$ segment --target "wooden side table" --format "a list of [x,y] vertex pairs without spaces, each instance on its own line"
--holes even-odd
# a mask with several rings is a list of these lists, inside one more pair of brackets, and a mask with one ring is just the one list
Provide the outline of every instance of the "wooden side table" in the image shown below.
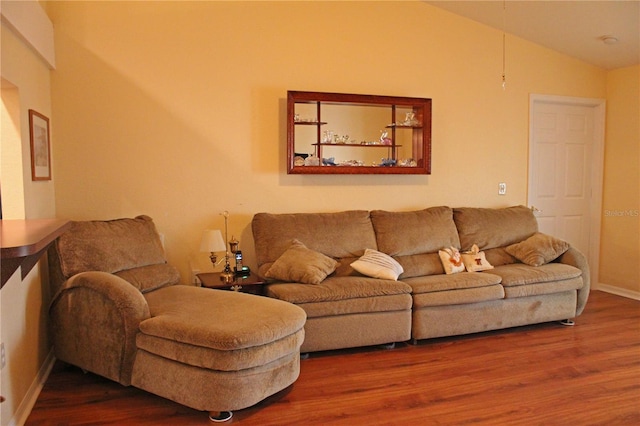
[[203,287],[217,289],[236,291],[259,295],[263,295],[264,290],[262,286],[266,283],[259,276],[252,273],[246,276],[235,276],[232,282],[224,282],[221,278],[221,273],[217,272],[210,273],[201,273],[196,275],[201,282]]

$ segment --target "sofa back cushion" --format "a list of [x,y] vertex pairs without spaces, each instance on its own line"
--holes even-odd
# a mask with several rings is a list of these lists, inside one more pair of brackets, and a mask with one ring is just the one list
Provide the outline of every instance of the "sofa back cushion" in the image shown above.
[[394,212],[375,210],[371,212],[371,218],[376,235],[378,250],[394,257],[404,268],[403,278],[421,275],[439,274],[444,272],[437,251],[445,247],[454,247],[459,248],[460,244],[457,230],[453,218],[453,212],[450,207],[440,206],[416,211],[400,212]]
[[376,240],[368,211],[358,210],[349,211],[330,213],[294,213],[286,214],[258,213],[254,215],[252,222],[252,230],[254,238],[257,262],[259,269],[258,273],[263,277],[269,268],[287,249],[295,238],[308,248],[335,259],[350,258],[356,258],[362,255],[367,248],[377,249]]
[[58,239],[57,245],[60,256],[63,274],[67,277],[86,271],[99,271],[113,273],[138,267],[161,263],[165,263],[164,252],[160,239],[152,219],[146,216],[139,216],[133,219],[128,218],[105,221],[80,221],[72,222],[70,229]]
[[535,234],[538,230],[537,220],[530,209],[524,206],[514,206],[506,208],[495,209],[491,208],[453,208],[453,215],[460,239],[461,250],[469,250],[473,244],[477,244],[480,250],[485,250],[503,247],[522,241]]

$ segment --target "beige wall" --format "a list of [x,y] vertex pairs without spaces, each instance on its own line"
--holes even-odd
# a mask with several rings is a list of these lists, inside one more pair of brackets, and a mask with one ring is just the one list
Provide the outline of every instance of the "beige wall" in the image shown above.
[[604,188],[600,272],[600,282],[607,286],[619,288],[622,294],[629,293],[636,296],[640,295],[640,123],[640,66],[635,66],[611,71],[607,74],[607,119]]
[[[221,210],[231,211],[230,230],[239,240],[250,265],[253,261],[249,223],[254,212],[331,211],[346,209],[412,209],[438,205],[502,206],[526,203],[529,93],[605,98],[605,71],[516,38],[507,37],[507,91],[501,90],[502,33],[419,2],[217,2],[171,3],[55,2],[49,6],[56,31],[57,69],[52,75],[56,143],[55,162],[57,210],[61,216],[77,219],[102,219],[145,214],[152,216],[165,236],[168,255],[187,280],[189,259],[195,256],[206,265],[207,255],[197,253],[200,232],[207,227],[222,227]],[[285,170],[285,102],[287,89],[425,97],[433,98],[433,160],[431,176],[288,176]],[[507,196],[496,195],[501,180],[509,185]]]
[[[637,171],[638,147],[638,67],[608,72],[513,37],[507,37],[507,91],[500,89],[502,66],[501,33],[419,2],[326,3],[220,2],[172,3],[44,2],[55,25],[57,69],[51,72],[22,42],[2,28],[2,76],[19,88],[22,134],[30,107],[52,118],[53,182],[32,183],[29,176],[28,139],[22,138],[26,217],[35,218],[55,215],[75,219],[102,219],[149,213],[165,236],[169,258],[187,278],[191,256],[206,265],[206,255],[196,253],[201,229],[222,226],[221,210],[231,211],[230,231],[240,238],[252,263],[249,221],[257,211],[327,211],[354,208],[411,209],[442,204],[498,207],[526,202],[529,93],[608,99],[604,210],[633,211],[638,208],[638,191],[618,171]],[[433,174],[429,176],[288,176],[285,172],[285,97],[287,89],[433,97]],[[1,291],[2,339],[7,347],[8,365],[2,371],[2,394],[9,399],[0,406],[0,424],[5,425],[22,407],[49,350],[46,334],[47,291],[40,284],[44,268],[36,267],[24,281],[15,275]],[[638,218],[603,216],[601,282],[638,293]],[[508,182],[508,195],[497,196],[497,182]]]
[[[7,400],[0,405],[0,425],[23,423],[37,394],[37,387],[44,373],[42,369],[50,349],[46,324],[46,312],[49,299],[45,275],[46,265],[39,264],[22,280],[20,269],[10,278],[0,292],[0,339],[5,345],[7,363],[1,372],[1,393]],[[3,211],[11,212],[4,219],[44,218],[55,216],[54,181],[43,181],[35,182],[31,181],[28,110],[33,109],[51,118],[51,98],[50,71],[46,63],[3,23],[1,28],[2,76],[5,87],[9,87],[9,96],[2,99],[9,101],[8,108],[18,113],[11,116],[12,125],[1,128],[2,154],[6,154],[4,147],[6,136],[13,137],[4,132],[17,133],[22,148],[14,153],[11,161],[22,163],[22,179],[14,179],[9,182],[2,180],[2,192],[22,192],[22,197],[11,196],[9,200],[3,198],[3,202],[23,203],[24,206],[3,206]],[[7,185],[15,186],[9,189]]]

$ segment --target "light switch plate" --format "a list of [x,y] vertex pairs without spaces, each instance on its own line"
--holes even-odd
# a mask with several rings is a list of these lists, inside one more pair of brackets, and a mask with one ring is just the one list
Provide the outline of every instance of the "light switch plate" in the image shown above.
[[498,194],[501,195],[505,195],[506,193],[506,183],[504,182],[500,182],[499,185]]

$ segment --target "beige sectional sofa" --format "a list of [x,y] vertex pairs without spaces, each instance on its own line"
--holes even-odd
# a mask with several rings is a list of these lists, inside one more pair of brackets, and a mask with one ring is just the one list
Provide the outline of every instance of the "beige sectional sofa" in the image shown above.
[[[359,210],[330,213],[255,214],[252,224],[259,274],[268,279],[267,295],[296,304],[306,311],[305,338],[300,352],[309,352],[389,343],[471,333],[544,322],[571,319],[583,312],[590,289],[589,269],[584,255],[564,242],[539,233],[536,219],[529,208],[518,206],[498,209],[480,208],[453,208],[442,206],[415,211],[400,212]],[[438,251],[452,247],[465,251],[470,249],[476,244],[492,268],[481,272],[463,272],[446,274]],[[401,266],[402,272],[397,279],[371,277],[356,271],[351,265],[363,255],[367,248],[390,255]]]

